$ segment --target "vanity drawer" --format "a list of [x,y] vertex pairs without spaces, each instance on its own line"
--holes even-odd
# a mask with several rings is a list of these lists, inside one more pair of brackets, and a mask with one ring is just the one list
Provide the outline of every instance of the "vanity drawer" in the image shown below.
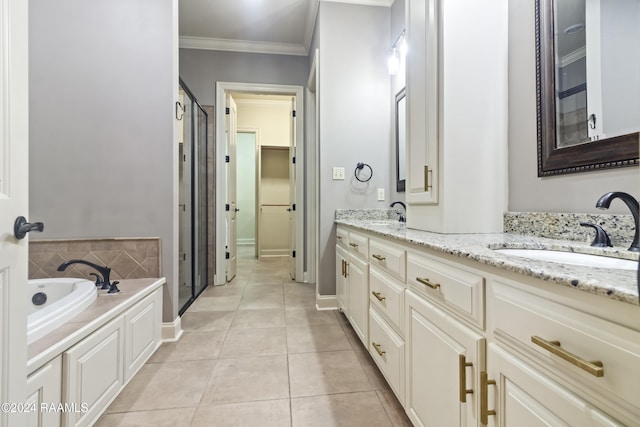
[[375,239],[371,239],[370,244],[370,265],[374,265],[382,269],[388,273],[404,282],[406,279],[406,252],[403,248]]
[[368,259],[369,251],[369,240],[367,236],[351,231],[350,230],[348,238],[348,243],[350,251],[360,255],[366,260]]
[[393,331],[379,315],[371,308],[369,314],[369,350],[372,357],[396,395],[401,404],[404,404],[404,352],[405,344],[403,339]]
[[404,291],[404,287],[382,273],[378,272],[377,268],[372,266],[370,270],[369,295],[371,306],[376,308],[378,312],[384,314],[387,318],[399,331],[403,332]]
[[348,247],[348,232],[345,228],[338,226],[336,229],[336,243],[341,245],[345,247]]
[[407,280],[411,288],[442,303],[480,328],[484,328],[484,292],[485,278],[475,273],[462,269],[457,266],[443,262],[427,255],[410,252],[407,257]]
[[561,376],[567,377],[575,383],[578,390],[589,388],[594,392],[616,401],[623,400],[640,409],[640,368],[640,332],[625,327],[511,286],[506,282],[496,281],[491,284],[494,293],[490,327],[497,339],[504,341],[509,345],[519,347]]

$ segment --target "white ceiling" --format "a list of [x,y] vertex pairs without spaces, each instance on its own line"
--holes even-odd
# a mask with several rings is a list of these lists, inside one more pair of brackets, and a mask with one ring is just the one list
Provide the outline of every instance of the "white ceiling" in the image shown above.
[[319,1],[328,1],[390,7],[394,0],[180,0],[179,5],[179,22],[180,48],[186,48],[295,55],[307,55],[309,50],[317,13]]

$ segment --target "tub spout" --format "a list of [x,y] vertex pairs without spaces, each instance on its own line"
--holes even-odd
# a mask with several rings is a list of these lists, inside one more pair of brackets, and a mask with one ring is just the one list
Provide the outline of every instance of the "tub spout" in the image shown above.
[[110,283],[110,278],[111,268],[105,266],[101,266],[85,260],[77,259],[73,259],[75,260],[70,260],[63,263],[56,269],[59,271],[64,271],[68,267],[73,264],[81,264],[86,265],[94,269],[99,272],[102,277],[102,285],[101,289],[108,289],[108,293],[113,293],[120,292],[116,285],[120,282],[115,281]]

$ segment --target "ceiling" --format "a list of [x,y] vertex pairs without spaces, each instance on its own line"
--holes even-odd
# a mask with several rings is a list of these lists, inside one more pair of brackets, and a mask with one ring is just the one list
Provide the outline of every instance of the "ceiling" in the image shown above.
[[179,23],[180,47],[185,48],[294,55],[307,55],[311,43],[319,1],[327,1],[389,7],[394,0],[180,0],[179,5]]

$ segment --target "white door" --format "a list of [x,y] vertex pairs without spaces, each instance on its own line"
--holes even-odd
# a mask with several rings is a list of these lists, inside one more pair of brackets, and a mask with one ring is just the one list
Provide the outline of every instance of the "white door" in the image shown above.
[[291,128],[290,145],[289,155],[290,153],[289,170],[290,202],[289,213],[290,239],[289,270],[291,279],[296,280],[296,194],[296,121],[295,98],[293,98],[292,101]]
[[[27,1],[22,0],[0,0],[0,87],[0,403],[24,403],[26,396],[26,288],[28,265],[28,239],[17,240],[14,235],[14,222],[18,216],[28,217],[28,15]],[[0,413],[0,426],[26,425],[24,414],[3,410]]]
[[237,228],[236,173],[237,120],[237,106],[232,96],[227,93],[226,126],[226,151],[228,158],[226,165],[227,173],[227,202],[225,209],[229,208],[226,213],[227,230],[226,249],[225,258],[227,259],[226,268],[226,281],[230,281],[235,277],[237,268]]
[[604,121],[602,103],[602,75],[601,52],[601,10],[600,0],[586,0],[585,5],[585,19],[586,55],[587,101],[588,135],[591,140],[597,140],[605,137],[603,130],[603,125]]

